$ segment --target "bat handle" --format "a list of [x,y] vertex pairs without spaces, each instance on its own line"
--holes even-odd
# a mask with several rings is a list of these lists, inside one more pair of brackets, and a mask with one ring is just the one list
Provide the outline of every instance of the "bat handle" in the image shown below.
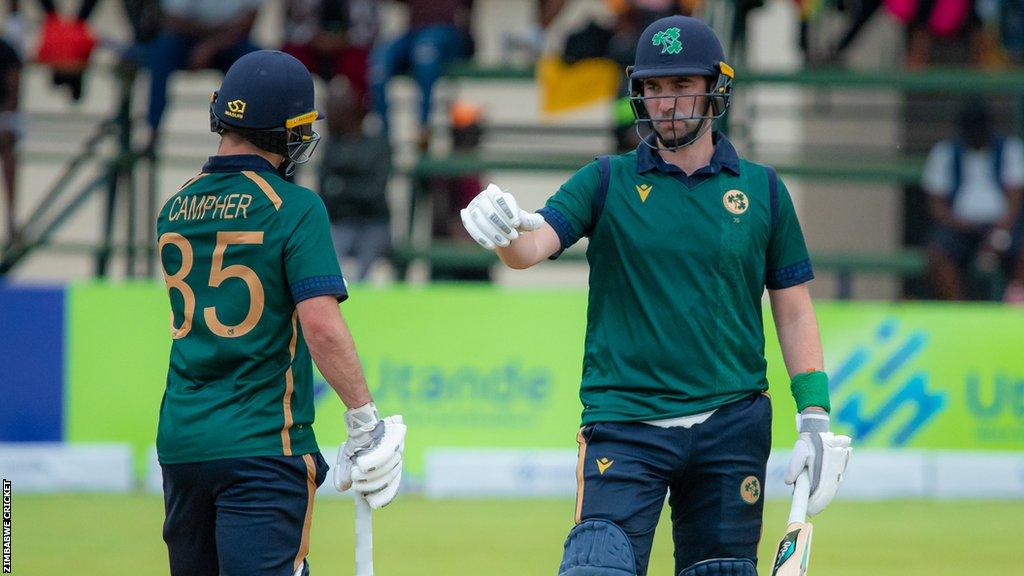
[[798,523],[806,523],[807,509],[810,492],[810,479],[808,470],[804,469],[797,478],[795,483],[792,503],[789,518],[789,524]]
[[364,497],[359,494],[355,494],[355,576],[373,576],[373,558],[372,509]]

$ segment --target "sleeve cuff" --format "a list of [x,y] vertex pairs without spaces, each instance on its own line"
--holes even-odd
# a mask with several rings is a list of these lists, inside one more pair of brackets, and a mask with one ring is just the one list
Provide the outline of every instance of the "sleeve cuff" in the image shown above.
[[775,270],[768,270],[766,277],[766,288],[774,290],[787,288],[808,282],[815,277],[812,268],[810,258]]
[[557,233],[560,243],[560,249],[548,258],[552,260],[556,259],[568,248],[577,242],[580,237],[574,232],[570,223],[561,212],[551,206],[546,206],[537,211],[545,220]]
[[331,295],[336,297],[339,302],[345,301],[348,297],[347,287],[342,276],[338,275],[326,275],[322,276],[315,276],[303,279],[290,285],[293,300],[296,304],[302,301],[318,296]]

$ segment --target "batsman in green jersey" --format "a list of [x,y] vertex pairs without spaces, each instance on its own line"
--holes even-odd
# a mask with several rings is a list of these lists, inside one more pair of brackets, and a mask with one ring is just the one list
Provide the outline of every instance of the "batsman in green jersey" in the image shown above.
[[521,210],[513,196],[492,184],[462,211],[463,224],[478,243],[496,251],[507,266],[521,270],[556,256],[584,236],[588,237],[589,302],[580,396],[583,406],[579,448],[576,524],[567,539],[559,574],[566,576],[621,576],[646,574],[653,535],[667,492],[671,509],[677,575],[685,576],[756,576],[756,552],[761,533],[764,479],[771,443],[771,411],[764,353],[762,297],[766,287],[798,412],[800,433],[785,480],[792,484],[805,468],[811,477],[810,514],[820,512],[833,498],[850,454],[850,438],[829,433],[829,391],[816,319],[807,286],[814,274],[790,194],[772,168],[741,159],[725,136],[710,129],[730,105],[734,73],[713,30],[697,19],[675,16],[655,21],[640,37],[634,66],[629,68],[630,98],[642,142],[632,153],[601,157],[577,171],[536,214]]
[[307,555],[314,494],[329,469],[320,453],[313,430],[314,411],[312,359],[346,406],[348,439],[339,452],[333,480],[341,491],[351,487],[375,509],[394,499],[401,479],[405,427],[400,416],[378,418],[352,340],[337,304],[349,296],[333,248],[325,205],[316,194],[281,177],[309,158],[318,141],[313,81],[305,67],[293,57],[277,51],[256,51],[241,58],[229,69],[211,103],[211,129],[221,137],[218,153],[162,207],[157,225],[161,261],[170,301],[172,346],[165,393],[160,409],[157,450],[162,469],[166,515],[163,534],[168,548],[172,576],[288,576],[309,574]]

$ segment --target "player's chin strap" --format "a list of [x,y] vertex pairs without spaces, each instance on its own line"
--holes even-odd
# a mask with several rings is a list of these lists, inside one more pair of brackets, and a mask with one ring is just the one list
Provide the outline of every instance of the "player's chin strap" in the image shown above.
[[679,576],[757,576],[756,567],[754,563],[750,559],[730,558],[717,558],[703,561],[694,564],[681,571]]

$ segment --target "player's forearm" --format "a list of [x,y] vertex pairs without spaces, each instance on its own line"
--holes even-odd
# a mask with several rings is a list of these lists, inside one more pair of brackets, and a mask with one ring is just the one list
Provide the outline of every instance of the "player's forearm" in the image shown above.
[[352,336],[343,320],[341,320],[342,329],[328,333],[321,334],[314,338],[307,338],[311,354],[322,374],[328,383],[335,391],[346,406],[352,408],[362,406],[372,401]]
[[777,325],[778,337],[784,360],[790,377],[803,372],[812,371],[823,371],[823,355],[818,326],[813,311],[808,314],[790,322],[785,325]]
[[521,234],[517,239],[512,241],[508,247],[500,247],[496,248],[496,252],[503,263],[510,268],[515,269],[526,269],[542,261],[538,256],[539,249],[537,241],[536,234],[531,232],[527,232]]
[[816,317],[806,284],[781,290],[770,293],[773,315],[783,359],[790,377],[809,371],[823,371],[823,356],[820,335]]
[[313,359],[328,383],[336,392],[346,406],[352,408],[361,406],[372,401],[351,333],[343,319],[335,296],[324,295],[311,298],[298,303],[297,309],[304,336]]
[[560,241],[558,235],[550,225],[546,223],[536,230],[531,232],[521,232],[518,238],[512,241],[508,247],[497,247],[496,251],[499,257],[506,266],[515,269],[525,269],[531,267],[553,255],[560,248]]
[[[800,412],[828,412],[827,377],[820,373],[824,372],[822,347],[816,318],[812,307],[809,311],[792,318],[787,318],[785,322],[776,322],[778,337],[787,371],[791,379],[790,388],[799,407],[804,406]],[[811,377],[822,378],[823,385],[818,399],[812,402],[808,401],[802,395],[807,391],[800,387],[809,385],[806,379]]]

